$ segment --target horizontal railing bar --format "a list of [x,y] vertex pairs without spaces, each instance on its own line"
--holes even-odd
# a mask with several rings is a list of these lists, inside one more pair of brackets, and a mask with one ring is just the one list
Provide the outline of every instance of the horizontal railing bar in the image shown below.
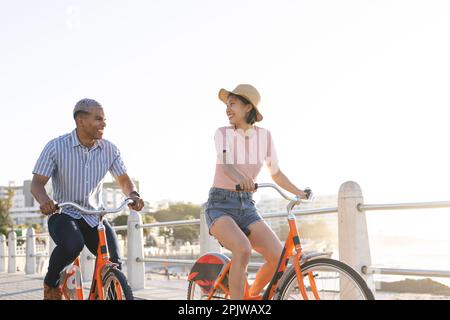
[[450,277],[450,271],[442,270],[434,270],[412,269],[404,269],[390,268],[368,267],[364,266],[362,269],[362,273],[367,274],[373,274],[396,275],[403,275],[416,276],[439,277]]
[[136,261],[139,262],[147,262],[166,263],[183,264],[187,264],[189,265],[194,264],[196,260],[177,259],[169,259],[151,258],[137,258]]
[[440,201],[438,202],[430,202],[408,203],[404,203],[382,204],[358,204],[357,207],[359,211],[380,210],[392,210],[411,209],[415,209],[438,208],[450,208],[450,201]]
[[[309,209],[293,210],[292,213],[297,216],[306,216],[311,215],[324,214],[337,213],[338,211],[337,207],[333,207],[331,208]],[[268,213],[262,214],[262,217],[265,218],[272,219],[270,218],[286,217],[287,219],[287,212],[277,212],[273,213]]]
[[30,255],[30,257],[48,257],[51,255],[47,254],[34,254]]
[[193,219],[191,220],[169,221],[165,222],[159,222],[147,224],[143,224],[138,227],[142,228],[150,228],[154,227],[171,226],[191,225],[194,224],[200,224],[200,219]]
[[[199,224],[201,219],[193,219],[191,220],[171,221],[146,224],[138,226],[141,228],[148,228],[166,226],[175,226],[186,225]],[[293,210],[292,213],[299,216],[304,215],[326,214],[333,213],[337,213],[337,208],[335,207],[333,208],[323,208],[317,209],[317,208],[297,210]],[[268,218],[268,219],[280,217],[287,217],[287,212],[276,212],[274,213],[270,213],[262,214],[262,218]]]
[[125,231],[129,228],[126,226],[113,226],[112,229],[118,231]]
[[[188,265],[192,265],[197,261],[195,260],[177,259],[173,259],[153,258],[139,258],[138,257],[137,262],[148,262],[167,263],[181,264]],[[257,268],[261,267],[264,263],[259,263],[255,262],[253,263],[249,263],[249,267]]]

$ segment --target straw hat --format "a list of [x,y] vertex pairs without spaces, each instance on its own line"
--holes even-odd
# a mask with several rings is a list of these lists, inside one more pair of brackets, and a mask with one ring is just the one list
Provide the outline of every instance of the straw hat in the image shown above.
[[220,90],[218,95],[220,100],[226,104],[228,97],[231,93],[245,98],[250,101],[255,108],[257,113],[256,121],[261,121],[263,118],[258,108],[261,100],[260,95],[256,88],[248,84],[239,84],[233,91],[229,91],[225,89]]

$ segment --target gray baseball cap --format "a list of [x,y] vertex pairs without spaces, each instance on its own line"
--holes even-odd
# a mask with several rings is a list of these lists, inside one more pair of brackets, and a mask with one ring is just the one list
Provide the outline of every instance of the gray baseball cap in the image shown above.
[[74,108],[73,113],[74,117],[78,111],[89,112],[94,108],[98,108],[98,107],[102,108],[102,105],[98,102],[96,100],[92,99],[85,98],[77,102]]

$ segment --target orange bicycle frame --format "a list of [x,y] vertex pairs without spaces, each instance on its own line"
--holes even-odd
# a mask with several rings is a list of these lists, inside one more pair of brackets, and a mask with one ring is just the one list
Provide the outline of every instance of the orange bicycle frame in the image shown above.
[[[105,229],[101,218],[98,227],[97,226],[99,240],[97,250],[97,255],[96,259],[91,287],[88,299],[93,300],[97,299],[101,300],[105,299],[104,294],[102,277],[107,266],[112,265],[110,261],[109,252],[107,247],[107,243]],[[84,299],[84,295],[82,286],[82,282],[81,285],[76,287],[76,291],[77,299],[82,300]],[[71,276],[75,274],[74,270],[66,274],[64,281],[61,287],[63,288],[66,287]],[[78,256],[74,261],[73,265],[80,268],[80,260]],[[118,295],[118,299],[122,299],[122,294],[118,287],[116,291]],[[66,299],[70,298],[62,290]]]
[[[263,296],[250,296],[249,291],[249,286],[246,278],[244,296],[244,300],[255,300],[257,299],[268,300],[272,299],[278,286],[278,283],[286,270],[289,260],[295,249],[296,253],[293,263],[296,274],[299,287],[303,299],[308,300],[308,298],[304,284],[302,272],[301,271],[300,262],[302,255],[302,249],[295,218],[288,220],[290,230],[277,267],[277,270]],[[229,296],[229,290],[223,283],[224,279],[228,274],[234,260],[231,260],[225,267],[219,276],[214,285],[213,289],[209,295],[208,300],[212,299],[216,291],[220,288],[225,294],[225,298]],[[319,300],[314,278],[310,272],[308,275],[314,297]]]

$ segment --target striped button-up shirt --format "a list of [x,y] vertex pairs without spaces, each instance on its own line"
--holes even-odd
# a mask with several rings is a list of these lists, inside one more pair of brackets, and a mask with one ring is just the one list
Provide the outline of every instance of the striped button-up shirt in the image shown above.
[[[89,149],[81,144],[75,130],[70,133],[59,137],[50,141],[45,147],[40,156],[33,170],[33,174],[38,174],[51,178],[53,189],[53,197],[55,201],[59,203],[68,201],[76,203],[86,208],[98,210],[103,206],[102,199],[102,192],[103,180],[108,171],[112,174],[115,178],[126,173],[126,168],[123,162],[118,148],[112,143],[104,139],[97,140],[94,146]],[[92,227],[98,226],[98,217],[90,215],[83,215],[76,209],[72,207],[64,207],[62,212],[76,219],[82,218]]]

